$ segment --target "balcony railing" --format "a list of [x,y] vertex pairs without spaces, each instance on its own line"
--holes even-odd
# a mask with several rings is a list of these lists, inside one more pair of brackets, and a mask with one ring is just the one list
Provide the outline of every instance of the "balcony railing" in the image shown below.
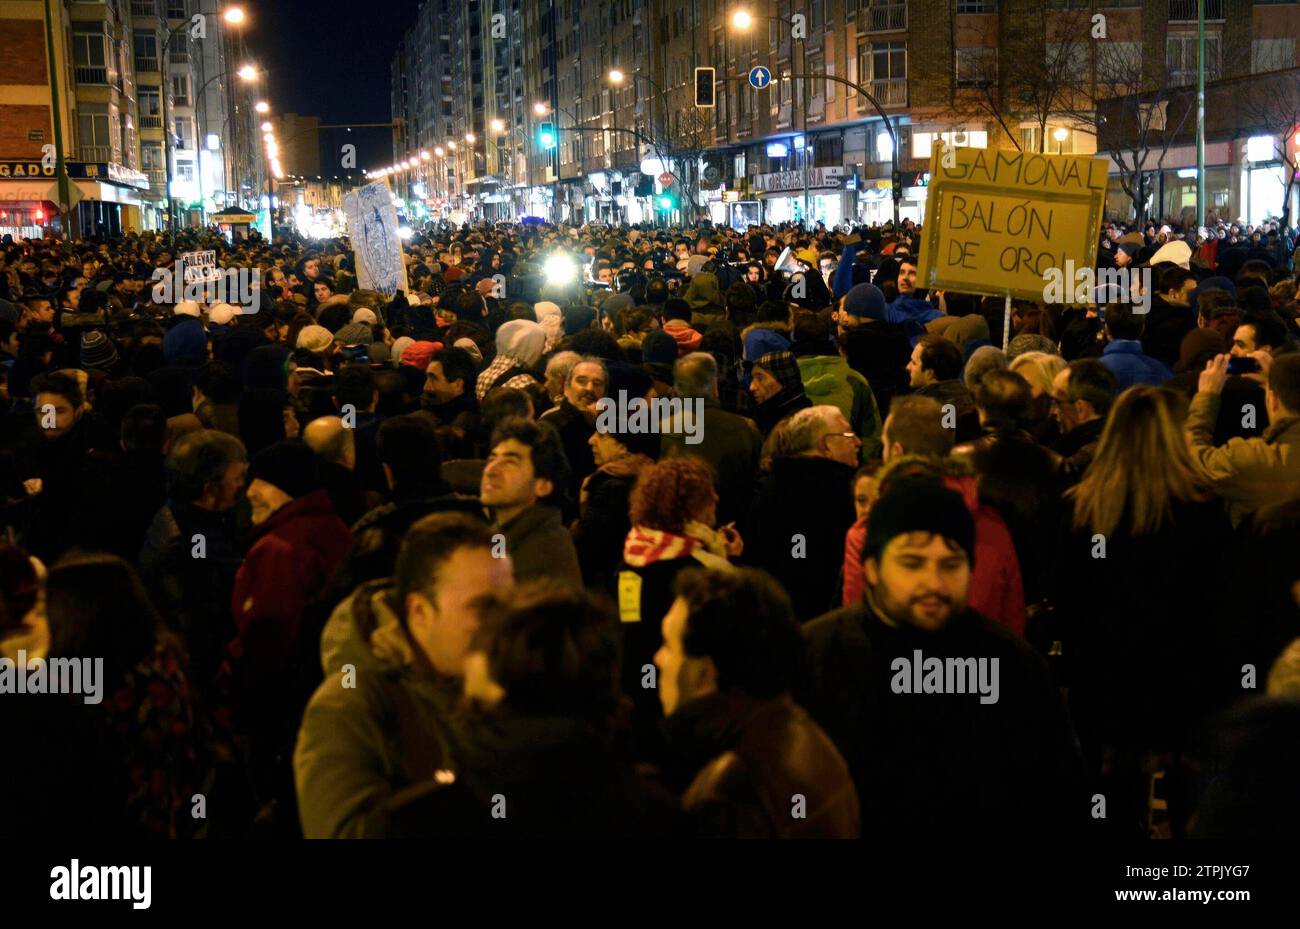
[[161,168],[146,168],[144,172],[148,179],[150,190],[156,192],[165,193],[165,171]]
[[108,71],[106,67],[85,67],[79,66],[74,69],[75,80],[79,84],[97,84],[106,85],[108,82]]
[[[1169,22],[1197,22],[1197,0],[1169,0]],[[1215,21],[1224,21],[1224,0],[1204,0],[1204,14],[1206,22]]]
[[162,118],[159,116],[142,116],[139,121],[141,129],[162,129]]
[[94,146],[82,145],[79,150],[81,160],[85,162],[96,163],[107,163],[113,161],[113,151],[111,146]]
[[157,57],[143,57],[137,56],[135,60],[137,74],[145,72],[159,72],[159,61]]
[[907,106],[907,78],[889,78],[887,79],[875,79],[870,82],[871,92],[883,107],[900,106]]
[[151,0],[131,0],[130,9],[132,16],[157,16],[156,4]]
[[873,3],[867,8],[868,16],[867,24],[869,32],[882,32],[905,31],[907,27],[908,12],[906,3],[891,2],[889,3]]

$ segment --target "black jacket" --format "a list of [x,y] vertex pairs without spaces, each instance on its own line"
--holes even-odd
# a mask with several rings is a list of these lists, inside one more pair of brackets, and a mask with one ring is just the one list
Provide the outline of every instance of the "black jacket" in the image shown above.
[[453,762],[453,783],[429,782],[403,796],[389,816],[391,837],[466,836],[561,837],[572,836],[644,837],[665,836],[674,826],[673,810],[657,800],[609,742],[600,738],[579,720],[554,717],[528,717],[501,710],[490,714],[467,716],[460,725],[460,744]]
[[[861,800],[862,834],[880,838],[924,835],[1058,835],[1067,820],[1066,808],[1087,811],[1075,789],[1079,766],[1076,744],[1059,695],[1043,660],[1021,638],[970,609],[956,616],[938,634],[890,626],[862,603],[827,614],[803,628],[806,646],[804,679],[795,696],[831,737],[848,764]],[[998,699],[986,705],[978,693],[895,693],[895,679],[905,673],[897,659],[915,662],[917,649],[926,658],[998,659]]]
[[855,519],[851,487],[854,468],[830,459],[818,457],[775,458],[770,472],[763,477],[741,532],[745,545],[744,560],[773,574],[789,594],[798,619],[811,620],[838,603],[840,571],[843,563],[845,535]]
[[570,468],[570,481],[566,494],[567,515],[576,515],[580,489],[585,478],[596,470],[593,450],[588,443],[595,430],[594,423],[589,421],[584,414],[570,403],[567,398],[562,398],[558,406],[549,410],[540,417],[540,421],[548,423],[555,427],[560,436]]
[[784,387],[776,394],[756,406],[754,412],[754,419],[760,431],[764,437],[768,436],[779,423],[800,410],[811,407],[811,402],[802,388]]

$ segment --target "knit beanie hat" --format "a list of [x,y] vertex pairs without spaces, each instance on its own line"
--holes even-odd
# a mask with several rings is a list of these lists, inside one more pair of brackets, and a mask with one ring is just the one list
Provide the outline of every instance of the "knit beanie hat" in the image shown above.
[[974,522],[962,495],[932,478],[920,477],[903,477],[886,486],[884,494],[873,505],[868,519],[867,536],[862,558],[878,557],[894,538],[912,532],[925,532],[938,535],[954,543],[966,553],[970,562],[974,562]]
[[318,354],[328,351],[333,343],[334,337],[330,330],[321,325],[310,325],[303,328],[298,335],[295,348],[302,349]]
[[766,353],[755,361],[755,367],[761,367],[770,374],[785,388],[803,389],[801,373],[794,355],[788,351]]
[[765,327],[758,327],[750,330],[744,337],[743,343],[745,360],[752,361],[764,355],[788,350],[790,346],[790,340],[783,334]]
[[865,317],[880,319],[884,318],[885,300],[882,290],[870,283],[861,283],[853,286],[846,294],[844,298],[843,309],[845,313],[860,318]]
[[363,323],[357,322],[343,326],[334,336],[334,341],[341,346],[363,346],[370,345],[373,341],[373,331],[371,327]]
[[352,323],[376,324],[378,321],[377,315],[373,309],[366,307],[361,307],[354,312],[352,318]]
[[401,365],[411,367],[423,371],[427,370],[429,364],[434,354],[442,348],[442,343],[427,341],[416,341],[404,350],[399,360]]
[[113,342],[101,331],[95,330],[83,333],[81,337],[80,356],[80,364],[84,368],[109,369],[118,361],[118,354]]
[[320,484],[317,459],[313,449],[300,439],[289,439],[276,442],[256,454],[250,462],[248,476],[249,483],[259,479],[273,485],[289,496],[297,499],[319,488]]

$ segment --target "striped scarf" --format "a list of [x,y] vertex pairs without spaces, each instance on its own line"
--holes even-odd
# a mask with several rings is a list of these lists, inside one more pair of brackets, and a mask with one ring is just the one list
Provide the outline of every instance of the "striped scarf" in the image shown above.
[[699,522],[691,522],[686,525],[686,535],[637,526],[631,529],[625,541],[623,555],[625,563],[632,567],[644,567],[654,563],[688,557],[701,548],[725,559],[725,548],[721,540],[713,530]]

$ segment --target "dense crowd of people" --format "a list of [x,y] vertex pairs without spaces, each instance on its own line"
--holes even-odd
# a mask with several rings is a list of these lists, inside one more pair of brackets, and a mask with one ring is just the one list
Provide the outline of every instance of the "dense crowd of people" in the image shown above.
[[[941,834],[1171,836],[1284,835],[1300,824],[1294,781],[1300,768],[1300,458],[1300,313],[1291,229],[1220,224],[1206,230],[1104,225],[1097,267],[1150,271],[1098,289],[1089,304],[1057,304],[925,290],[918,276],[919,226],[560,227],[543,224],[430,225],[405,244],[406,288],[389,297],[362,288],[349,242],[133,233],[110,241],[6,240],[0,248],[0,656],[0,736],[13,798],[0,832],[59,825],[81,835],[348,837],[583,834],[839,838]],[[102,658],[102,698],[14,691],[16,664]],[[251,301],[181,289],[180,256],[200,250],[257,279]]]

